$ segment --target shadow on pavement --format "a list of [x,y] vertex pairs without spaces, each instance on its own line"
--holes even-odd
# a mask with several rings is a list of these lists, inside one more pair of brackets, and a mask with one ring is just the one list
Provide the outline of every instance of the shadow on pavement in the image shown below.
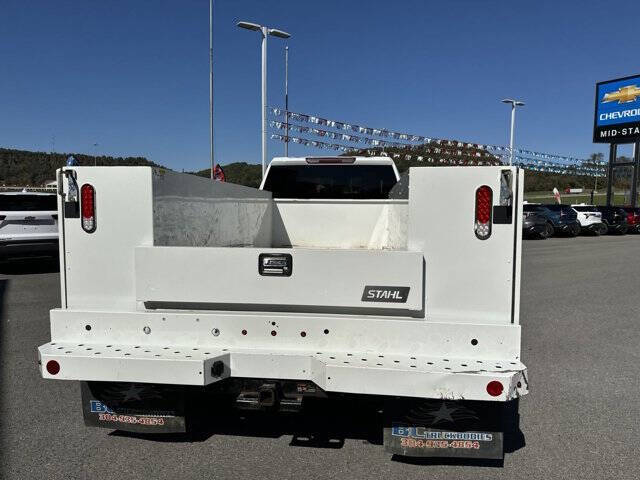
[[502,468],[504,465],[504,460],[500,459],[483,459],[461,458],[428,457],[405,457],[397,455],[393,455],[391,459],[392,461],[411,465],[430,466],[428,465],[439,466],[443,465],[460,466],[488,467],[497,468]]
[[190,422],[190,432],[185,434],[157,434],[153,435],[118,431],[114,431],[109,435],[139,438],[152,441],[169,442],[198,442],[205,441],[213,435],[222,435],[267,438],[278,438],[282,436],[292,436],[290,446],[337,449],[342,448],[346,439],[358,439],[381,445],[383,424],[382,413],[369,405],[352,401],[320,400],[316,402],[308,402],[303,411],[294,413],[283,412],[241,411],[232,409],[227,405],[218,405],[212,404],[208,410],[209,416],[200,415],[196,417],[204,420]]
[[[209,406],[209,419],[197,423],[191,422],[191,432],[183,434],[147,434],[118,431],[111,431],[110,436],[135,438],[157,442],[204,442],[212,436],[217,435],[264,438],[278,438],[284,436],[292,436],[289,446],[328,449],[339,449],[343,447],[346,439],[359,440],[382,446],[385,423],[385,415],[379,404],[375,404],[362,399],[346,397],[342,398],[318,400],[306,405],[302,412],[294,413],[286,413],[251,411],[238,411],[213,404]],[[503,467],[503,460],[494,460],[463,458],[421,458],[392,455],[392,461],[420,465],[463,465],[489,467]],[[505,425],[504,448],[505,453],[511,453],[525,446],[524,436],[519,426],[518,401],[513,401],[509,407],[509,419]]]
[[13,275],[25,275],[51,273],[59,272],[59,261],[57,257],[35,257],[33,258],[29,258],[10,260],[0,262],[0,274]]

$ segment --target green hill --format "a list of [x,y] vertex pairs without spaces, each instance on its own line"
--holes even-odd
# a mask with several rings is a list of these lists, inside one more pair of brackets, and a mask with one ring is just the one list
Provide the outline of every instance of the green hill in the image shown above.
[[[72,154],[81,166],[90,166],[96,164],[100,166],[148,166],[166,168],[144,157],[127,157],[95,156],[77,153],[52,153],[0,148],[0,186],[41,186],[47,181],[55,179],[55,170],[66,165],[66,160]],[[244,162],[237,162],[223,166],[228,182],[255,187],[259,186],[261,178],[261,166],[257,164],[248,164]],[[210,173],[209,168],[196,172],[188,172],[193,174],[209,178]]]
[[55,179],[55,170],[65,165],[68,157],[73,154],[79,165],[94,165],[94,160],[97,165],[104,166],[114,166],[118,165],[131,166],[146,166],[163,167],[143,157],[120,157],[100,156],[96,157],[83,154],[69,153],[50,153],[0,148],[0,186],[41,186],[47,181]]
[[[80,165],[94,165],[94,157],[90,155],[72,153],[50,153],[0,148],[0,186],[41,186],[46,181],[54,179],[56,169],[65,165],[69,155],[73,155]],[[526,171],[525,192],[551,191],[555,187],[561,190],[568,187],[583,187],[589,189],[594,185],[594,177],[574,175],[563,175],[545,172]],[[410,167],[424,167],[439,166],[439,158],[449,158],[445,153],[440,154],[427,151],[433,145],[425,145],[409,151],[405,149],[385,148],[385,153],[393,158],[400,172],[404,172]],[[243,162],[222,165],[228,182],[254,187],[258,187],[261,180],[261,165]],[[97,165],[149,166],[166,168],[144,157],[122,157],[98,156],[95,160]],[[457,159],[463,162],[470,160],[488,162],[496,159],[484,156],[486,151],[463,147],[461,156]],[[366,156],[380,155],[380,149],[370,148],[348,153]],[[190,173],[208,178],[210,174],[209,168]],[[433,163],[418,160],[419,156],[435,158]],[[616,186],[622,187],[621,182],[629,183],[626,178],[616,178]],[[603,188],[606,184],[606,178],[598,178],[598,184]]]
[[[249,164],[245,162],[237,162],[224,165],[222,165],[227,181],[231,183],[243,185],[256,188],[261,184],[261,164]],[[196,175],[206,177],[210,177],[210,169],[206,169],[195,172],[191,172]]]

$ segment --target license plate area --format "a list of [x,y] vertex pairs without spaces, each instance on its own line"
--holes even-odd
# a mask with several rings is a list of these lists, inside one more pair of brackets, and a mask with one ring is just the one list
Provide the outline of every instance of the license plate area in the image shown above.
[[505,445],[505,433],[511,432],[518,417],[514,402],[493,402],[434,400],[398,402],[397,407],[390,412],[384,430],[384,445],[387,452],[406,457],[444,457],[500,460],[504,457]]
[[185,412],[185,392],[183,388],[176,386],[142,383],[116,382],[81,382],[83,418],[86,426],[107,428],[130,432],[147,433],[180,433],[186,431]]

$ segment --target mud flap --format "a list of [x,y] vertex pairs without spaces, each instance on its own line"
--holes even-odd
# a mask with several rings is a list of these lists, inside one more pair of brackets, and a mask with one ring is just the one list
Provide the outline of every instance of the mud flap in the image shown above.
[[186,431],[185,407],[186,399],[185,389],[180,387],[156,384],[134,383],[99,382],[81,382],[82,404],[84,421],[86,426],[100,427],[139,433],[177,433]]
[[385,451],[401,456],[418,457],[445,457],[487,459],[504,459],[504,434],[506,417],[512,411],[502,402],[457,401],[437,400],[405,401],[400,400],[389,407],[384,429],[384,441]]

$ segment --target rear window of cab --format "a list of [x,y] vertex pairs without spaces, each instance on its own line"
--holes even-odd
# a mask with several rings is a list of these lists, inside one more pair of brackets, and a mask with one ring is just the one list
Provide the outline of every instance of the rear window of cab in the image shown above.
[[57,211],[57,200],[55,194],[39,195],[20,194],[16,195],[0,195],[0,211]]

